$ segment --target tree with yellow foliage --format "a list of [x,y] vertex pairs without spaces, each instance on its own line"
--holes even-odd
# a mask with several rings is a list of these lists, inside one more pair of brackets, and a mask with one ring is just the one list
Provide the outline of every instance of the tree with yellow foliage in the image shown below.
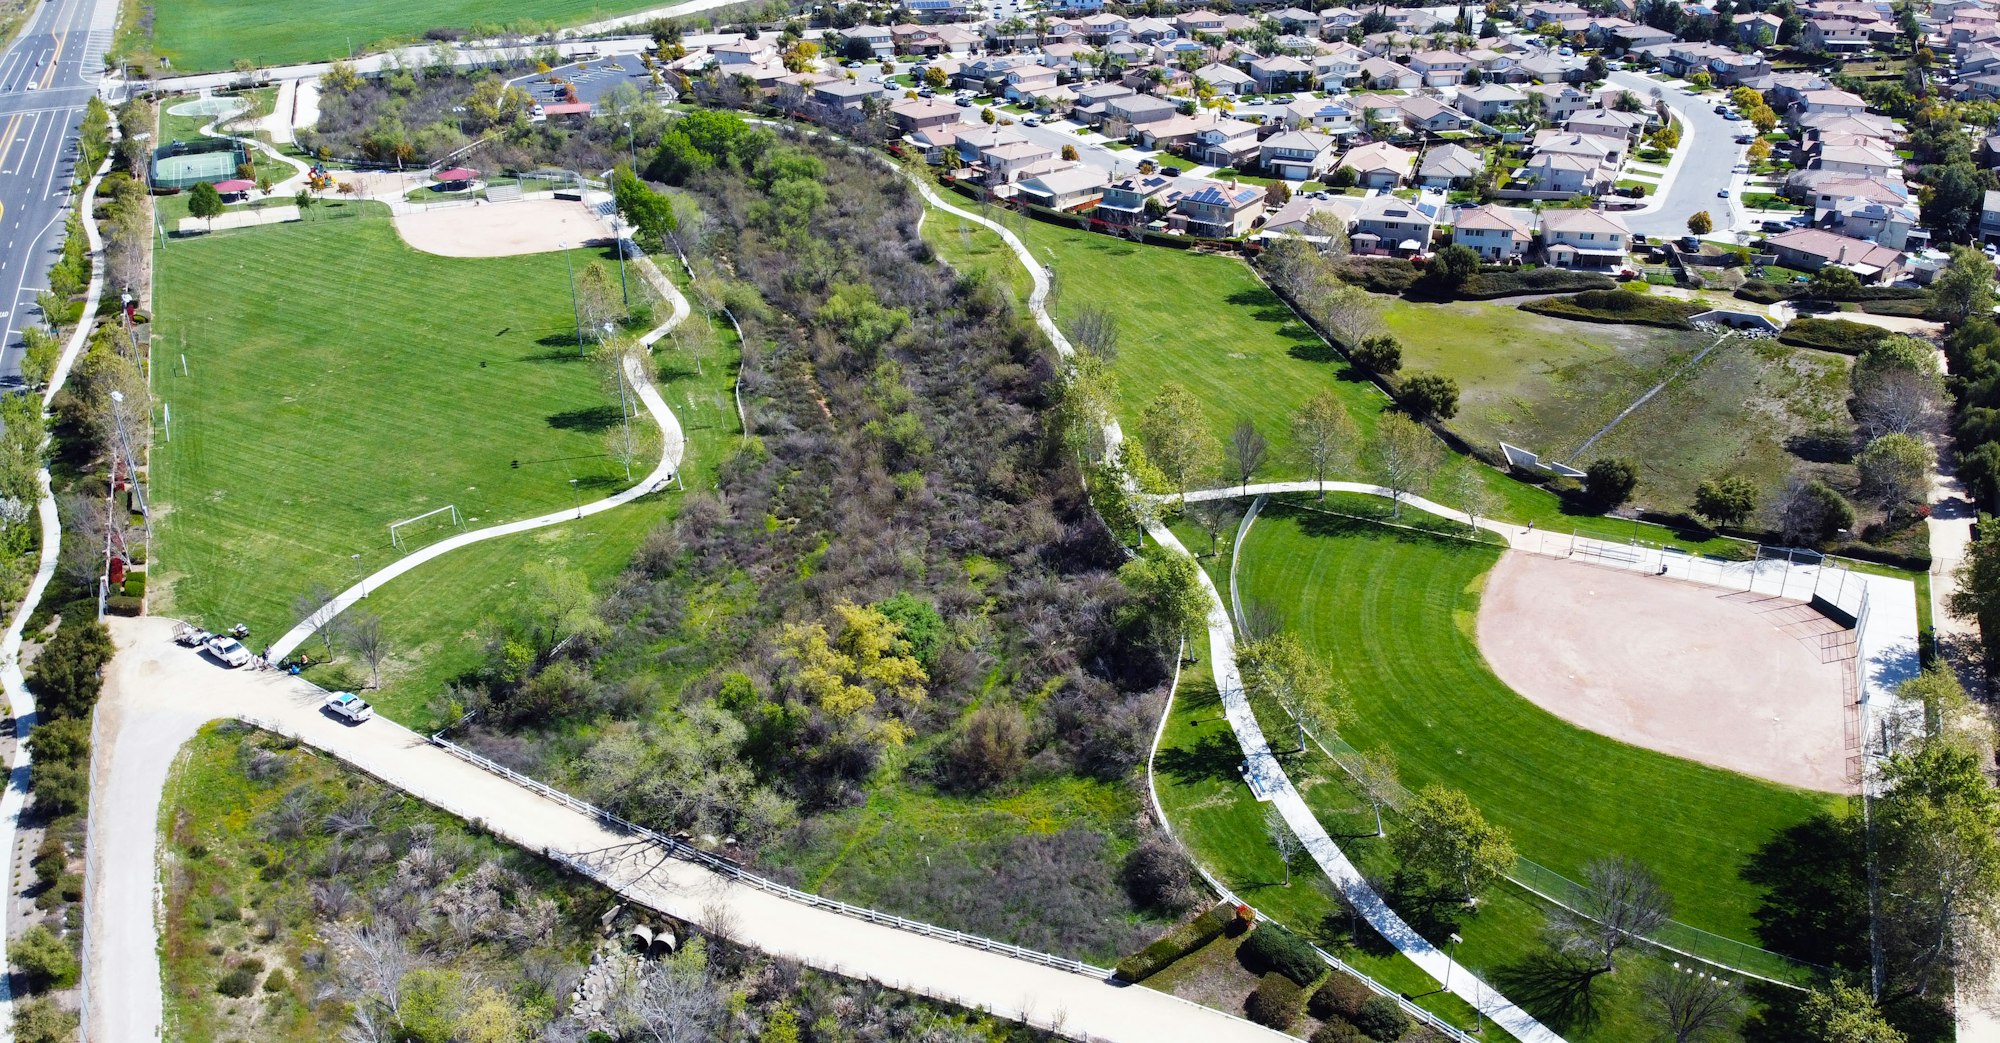
[[[834,607],[841,624],[836,635],[820,623],[786,625],[779,638],[779,655],[794,665],[789,682],[834,718],[847,719],[864,713],[885,696],[907,706],[924,700],[929,677],[912,653],[900,626],[878,610],[843,600]],[[900,745],[903,728],[890,724],[889,741]]]

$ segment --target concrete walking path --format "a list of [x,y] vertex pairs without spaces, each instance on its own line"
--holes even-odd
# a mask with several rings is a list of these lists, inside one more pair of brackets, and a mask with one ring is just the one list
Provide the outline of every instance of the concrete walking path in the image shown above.
[[1274,1043],[1291,1038],[1147,987],[1128,987],[800,904],[749,886],[609,830],[594,817],[552,801],[430,745],[424,737],[381,718],[351,727],[320,710],[321,690],[286,674],[222,669],[202,654],[173,644],[174,620],[151,617],[109,621],[120,651],[109,668],[98,712],[99,756],[95,758],[88,921],[93,999],[86,1039],[147,1040],[161,1036],[163,1013],[156,921],[162,910],[157,871],[163,789],[182,745],[210,720],[236,718],[296,738],[458,817],[484,821],[494,832],[527,849],[558,852],[582,860],[595,878],[634,901],[671,916],[714,928],[750,946],[833,973],[865,979],[1089,1040],[1129,1043],[1195,1038],[1218,1043]]

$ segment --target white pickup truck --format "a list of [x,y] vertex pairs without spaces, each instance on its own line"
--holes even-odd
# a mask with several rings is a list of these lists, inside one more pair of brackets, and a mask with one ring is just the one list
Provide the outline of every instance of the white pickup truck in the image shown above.
[[374,712],[370,704],[350,692],[336,692],[327,697],[323,707],[333,714],[355,724],[364,722],[372,718]]
[[252,659],[251,653],[236,639],[223,635],[214,635],[208,639],[205,646],[210,655],[230,667],[241,667],[247,665]]

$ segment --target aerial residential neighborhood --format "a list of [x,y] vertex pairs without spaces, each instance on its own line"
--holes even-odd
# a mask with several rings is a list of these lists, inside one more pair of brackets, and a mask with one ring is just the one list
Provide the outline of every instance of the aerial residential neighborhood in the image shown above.
[[1539,0],[1319,9],[1233,0],[908,0],[895,4],[419,0],[339,5],[26,0],[0,12],[0,518],[0,845],[9,855],[0,1040],[80,1041],[1241,1043],[1938,1043],[2000,1040],[2000,314],[2000,9],[1990,0]]

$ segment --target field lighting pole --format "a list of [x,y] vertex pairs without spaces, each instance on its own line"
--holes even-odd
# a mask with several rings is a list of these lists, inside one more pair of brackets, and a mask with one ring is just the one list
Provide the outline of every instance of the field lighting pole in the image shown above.
[[627,133],[629,162],[633,173],[636,177],[636,140],[633,134],[632,124],[629,120],[624,122],[623,126]]
[[581,326],[580,309],[575,288],[573,264],[567,242],[558,244],[564,255],[568,276],[573,308],[573,318],[575,325],[577,344],[580,358],[586,354]]
[[577,485],[578,479],[571,477],[568,481],[573,494],[573,498],[576,508],[576,516],[579,520],[582,516],[581,512],[580,495]]
[[612,218],[615,239],[617,244],[622,297],[624,306],[629,315],[630,306],[629,291],[626,274],[626,241],[620,229],[624,222],[618,213],[614,212]]
[[357,553],[351,555],[355,568],[361,597],[365,599],[368,595],[365,573],[362,572],[361,555]]

